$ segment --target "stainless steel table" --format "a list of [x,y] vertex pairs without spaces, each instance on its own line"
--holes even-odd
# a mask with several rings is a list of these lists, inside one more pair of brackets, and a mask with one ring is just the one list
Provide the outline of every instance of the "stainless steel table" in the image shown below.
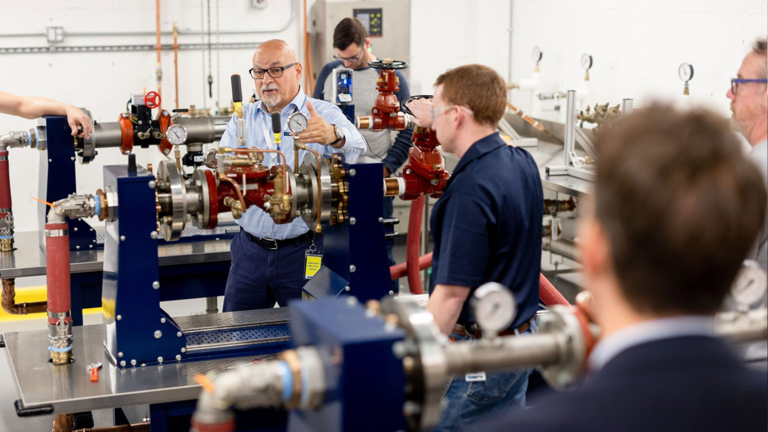
[[[76,361],[70,365],[54,366],[49,362],[47,330],[4,333],[6,353],[19,397],[18,408],[22,413],[57,414],[79,412],[141,404],[155,404],[197,399],[201,388],[194,380],[194,375],[246,365],[266,355],[183,362],[167,362],[158,366],[138,366],[121,369],[111,364],[103,346],[105,335],[104,325],[90,325],[73,328],[73,355]],[[102,362],[98,382],[91,382],[87,368],[92,362]],[[220,318],[227,318],[231,314],[218,314]],[[250,312],[240,312],[233,315],[244,315]],[[200,316],[202,320],[210,319],[205,316]],[[194,316],[186,320],[198,318]]]
[[[40,247],[37,232],[21,232],[16,234],[15,245],[17,249],[12,252],[0,252],[0,279],[12,278],[34,276],[41,276],[46,274],[46,259],[44,250]],[[163,266],[197,264],[218,261],[231,261],[230,248],[231,239],[220,239],[181,243],[171,243],[158,246],[159,265]],[[90,250],[70,252],[71,272],[76,273],[101,272],[103,268],[103,250]]]

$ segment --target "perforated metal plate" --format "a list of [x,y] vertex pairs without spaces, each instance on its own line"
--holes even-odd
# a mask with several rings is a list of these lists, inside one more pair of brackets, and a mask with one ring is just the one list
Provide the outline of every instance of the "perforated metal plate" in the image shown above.
[[237,225],[222,226],[211,229],[200,229],[192,225],[187,225],[182,232],[181,237],[206,236],[210,236],[232,234],[240,232],[240,227]]
[[257,310],[214,314],[198,315],[183,317],[175,317],[174,320],[184,333],[188,335],[192,333],[201,332],[219,331],[229,329],[270,325],[283,324],[288,323],[288,314],[289,308],[271,308]]
[[240,342],[252,341],[256,343],[263,343],[289,339],[290,333],[287,324],[263,326],[245,329],[204,332],[191,334],[187,336],[187,347],[198,347],[206,345],[234,344]]

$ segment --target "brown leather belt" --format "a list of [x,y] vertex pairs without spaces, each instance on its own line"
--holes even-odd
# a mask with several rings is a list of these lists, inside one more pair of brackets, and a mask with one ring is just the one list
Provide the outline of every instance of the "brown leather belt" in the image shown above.
[[[460,324],[456,324],[454,328],[453,333],[457,334],[461,336],[474,338],[477,339],[482,339],[482,330],[477,324],[472,324],[471,327],[475,327],[476,329],[474,332],[468,331],[467,326]],[[514,329],[507,330],[499,332],[498,336],[507,336],[514,335],[525,332],[530,329],[530,320],[525,322],[521,325]]]

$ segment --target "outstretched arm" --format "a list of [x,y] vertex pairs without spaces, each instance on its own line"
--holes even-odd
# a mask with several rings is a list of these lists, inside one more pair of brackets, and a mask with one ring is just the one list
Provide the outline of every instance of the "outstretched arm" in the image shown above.
[[8,114],[30,119],[34,119],[46,115],[66,115],[74,137],[78,132],[78,126],[82,126],[84,132],[79,135],[89,139],[93,129],[91,122],[87,115],[81,110],[75,106],[39,97],[27,96],[19,96],[0,91],[0,113]]

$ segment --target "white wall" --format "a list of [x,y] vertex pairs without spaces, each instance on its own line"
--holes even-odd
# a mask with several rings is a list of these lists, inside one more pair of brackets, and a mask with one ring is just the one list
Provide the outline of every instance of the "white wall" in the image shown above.
[[[633,97],[638,108],[653,98],[667,98],[681,103],[705,105],[729,116],[725,92],[753,38],[768,32],[766,0],[647,0],[642,2],[623,0],[515,0],[513,11],[512,81],[529,78],[534,67],[529,52],[536,45],[545,53],[541,66],[542,90],[552,91],[580,85],[584,74],[578,61],[585,51],[594,57],[589,104],[620,101],[623,97]],[[155,88],[155,52],[131,52],[127,53],[0,55],[0,89],[18,94],[39,95],[90,108],[98,121],[115,121],[130,93]],[[434,80],[447,69],[466,63],[486,63],[508,78],[510,0],[411,0],[411,93],[431,93]],[[0,34],[42,32],[47,25],[62,25],[69,32],[118,31],[155,31],[155,1],[137,0],[131,3],[93,0],[68,1],[36,0],[22,3],[6,1],[0,7]],[[36,229],[34,204],[28,197],[37,193],[37,153],[24,149],[12,149],[10,158],[14,207],[19,231]],[[266,10],[251,9],[249,0],[219,0],[221,14],[220,29],[271,29],[288,19],[290,0],[269,0]],[[180,105],[213,105],[209,99],[203,103],[202,55],[198,50],[179,52],[180,75]],[[200,1],[162,0],[162,29],[170,30],[174,19],[182,30],[200,30]],[[221,105],[230,104],[229,75],[237,72],[246,78],[253,50],[221,50]],[[116,149],[102,150],[93,165],[78,167],[78,192],[92,192],[102,184],[102,165],[126,162]],[[303,40],[301,19],[296,19],[286,31],[271,34],[221,36],[221,42],[257,42],[280,37],[299,49]],[[127,38],[67,38],[64,45],[154,44],[154,36]],[[165,107],[173,107],[173,53],[163,52]],[[681,62],[691,62],[697,70],[691,84],[691,96],[683,97],[677,69]],[[0,116],[0,133],[32,127],[36,122],[8,116]],[[0,46],[45,46],[44,38],[0,38]],[[157,149],[138,150],[139,163],[157,163],[160,159]],[[529,95],[514,93],[511,101],[523,109],[529,109]],[[200,36],[184,36],[179,43],[198,43]],[[243,79],[245,93],[250,93],[249,80]],[[219,81],[214,51],[214,78]],[[171,37],[163,37],[163,43],[172,43]],[[308,11],[315,0],[308,0]]]
[[[589,0],[576,1],[554,0],[516,0],[514,4],[513,15],[512,74],[515,81],[530,77],[535,65],[529,52],[538,45],[544,54],[541,64],[541,87],[543,91],[558,91],[581,86],[584,76],[579,59],[584,52],[593,55],[594,65],[590,72],[591,89],[587,104],[610,102],[616,104],[626,97],[634,98],[636,108],[645,105],[652,99],[662,99],[686,106],[704,106],[730,117],[728,100],[725,94],[753,40],[768,33],[768,2],[761,0],[724,1],[720,0],[647,0],[643,1]],[[696,71],[690,83],[690,96],[683,96],[683,83],[678,76],[678,66],[684,62],[692,64]],[[525,110],[529,108],[530,96],[515,92],[511,101]]]

